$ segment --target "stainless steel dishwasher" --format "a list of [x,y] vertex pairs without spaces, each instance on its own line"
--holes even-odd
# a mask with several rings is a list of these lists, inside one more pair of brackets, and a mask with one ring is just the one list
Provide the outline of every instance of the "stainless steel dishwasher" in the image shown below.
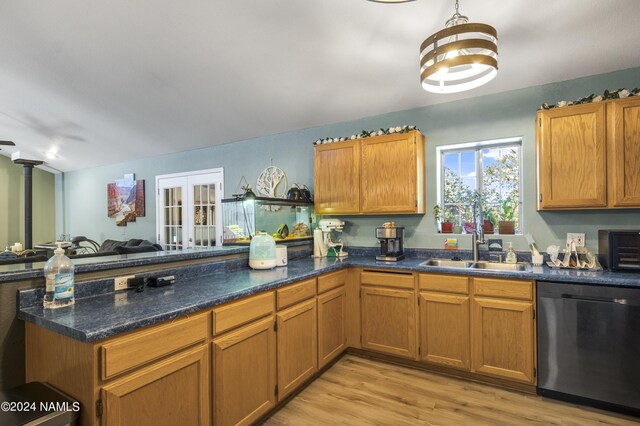
[[640,416],[640,288],[622,288],[600,285],[578,285],[548,282],[537,282],[538,379],[538,391],[540,395],[621,411]]

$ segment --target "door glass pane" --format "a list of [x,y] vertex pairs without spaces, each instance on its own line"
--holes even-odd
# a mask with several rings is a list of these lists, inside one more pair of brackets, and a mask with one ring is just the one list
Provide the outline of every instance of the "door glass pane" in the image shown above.
[[174,188],[166,188],[163,190],[164,200],[164,204],[163,208],[164,212],[164,230],[163,232],[165,244],[164,250],[176,250],[182,248],[181,229],[182,231],[182,192],[180,187],[176,187]]
[[204,248],[214,246],[215,242],[215,184],[199,184],[193,186],[194,204],[193,233],[194,237],[194,247],[200,247]]

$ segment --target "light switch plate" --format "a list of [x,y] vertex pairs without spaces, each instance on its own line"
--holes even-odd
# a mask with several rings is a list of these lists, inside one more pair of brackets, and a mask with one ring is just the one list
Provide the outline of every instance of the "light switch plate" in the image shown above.
[[574,241],[577,248],[578,247],[584,247],[585,245],[585,233],[567,233],[567,246],[569,246],[572,241]]

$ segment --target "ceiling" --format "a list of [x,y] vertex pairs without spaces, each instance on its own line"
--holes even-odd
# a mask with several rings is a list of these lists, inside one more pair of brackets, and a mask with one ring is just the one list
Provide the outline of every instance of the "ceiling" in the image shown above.
[[[384,4],[361,0],[187,0],[112,0],[108,1],[64,0],[0,0],[0,139],[16,141],[16,147],[1,147],[3,156],[19,150],[33,159],[43,159],[52,170],[68,171],[192,149],[487,94],[640,66],[640,0],[461,0],[460,11],[474,22],[488,23],[497,29],[499,40],[499,75],[486,86],[456,95],[429,94],[421,88],[418,76],[418,49],[424,38],[441,28],[453,12],[454,0],[422,0],[398,4]],[[58,151],[55,160],[44,157],[49,150]]]

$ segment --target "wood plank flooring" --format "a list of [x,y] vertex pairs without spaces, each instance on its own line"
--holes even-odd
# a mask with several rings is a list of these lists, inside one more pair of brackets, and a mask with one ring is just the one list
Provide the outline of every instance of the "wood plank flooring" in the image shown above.
[[519,425],[525,424],[564,425],[639,425],[640,420],[598,410],[576,406],[539,397],[438,375],[408,368],[347,355],[316,380],[264,423],[268,426],[291,425],[301,426],[310,425]]

